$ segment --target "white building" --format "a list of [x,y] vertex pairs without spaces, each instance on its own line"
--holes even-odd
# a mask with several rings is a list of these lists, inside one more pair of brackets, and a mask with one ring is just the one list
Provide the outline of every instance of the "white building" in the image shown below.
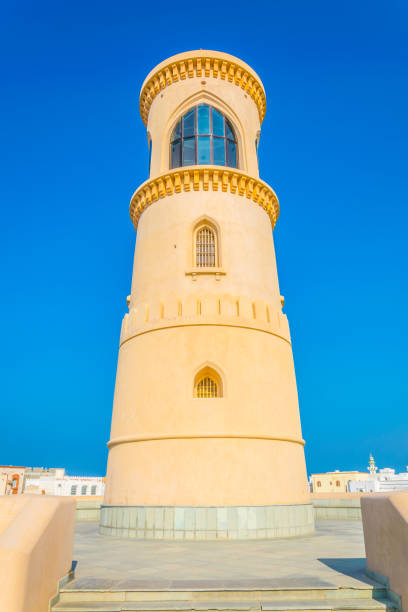
[[61,468],[52,468],[48,469],[42,468],[27,468],[24,477],[24,493],[66,496],[104,496],[105,479],[102,477],[93,477],[71,476],[65,474],[65,469]]
[[55,495],[72,496],[104,496],[105,480],[103,477],[92,477],[70,476],[66,475],[63,479],[56,480],[55,487]]
[[382,492],[401,490],[408,489],[408,465],[407,472],[396,474],[394,469],[388,468],[378,469],[375,463],[374,457],[370,454],[367,468],[367,472],[349,471],[344,472],[337,470],[331,472],[312,474],[309,480],[309,484],[311,492],[324,494],[349,492],[353,493]]
[[379,469],[378,473],[371,473],[371,477],[369,479],[362,481],[353,481],[349,482],[349,492],[384,492],[408,489],[408,465],[407,468],[407,472],[396,474],[394,469],[388,468]]

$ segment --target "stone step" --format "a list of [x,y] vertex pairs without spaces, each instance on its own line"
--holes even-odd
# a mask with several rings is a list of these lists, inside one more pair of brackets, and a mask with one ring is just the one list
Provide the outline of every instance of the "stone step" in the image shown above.
[[188,601],[157,601],[143,602],[121,601],[86,601],[82,600],[72,601],[61,601],[52,607],[52,612],[192,612],[221,612],[263,612],[311,612],[315,611],[330,612],[398,612],[398,606],[389,599],[378,599],[355,597],[357,598],[344,599],[338,598],[330,600],[284,600],[266,601],[262,600],[242,601],[202,601],[198,602]]
[[167,589],[146,590],[142,589],[88,589],[64,588],[60,590],[59,599],[60,603],[98,601],[107,602],[128,603],[132,602],[144,604],[148,602],[157,605],[161,602],[172,602],[179,605],[188,602],[194,602],[195,605],[201,602],[216,604],[232,602],[247,602],[316,601],[325,602],[335,600],[385,600],[387,596],[387,589],[383,586],[373,586],[368,583],[366,587],[347,587],[341,588],[335,587],[295,588],[225,589],[227,588],[185,590]]

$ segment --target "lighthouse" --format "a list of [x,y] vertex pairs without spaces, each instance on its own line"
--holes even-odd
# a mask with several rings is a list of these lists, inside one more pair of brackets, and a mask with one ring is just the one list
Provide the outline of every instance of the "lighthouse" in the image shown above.
[[280,208],[275,191],[259,177],[258,148],[261,126],[266,110],[266,95],[258,75],[241,60],[225,53],[203,50],[178,54],[161,63],[147,76],[140,93],[140,112],[147,129],[150,158],[149,178],[135,192],[130,203],[130,216],[137,233],[131,292],[122,324],[110,439],[105,498],[101,509],[100,530],[101,534],[138,538],[195,540],[269,538],[311,533],[314,529],[313,512],[309,497],[290,332],[278,281],[273,235]]

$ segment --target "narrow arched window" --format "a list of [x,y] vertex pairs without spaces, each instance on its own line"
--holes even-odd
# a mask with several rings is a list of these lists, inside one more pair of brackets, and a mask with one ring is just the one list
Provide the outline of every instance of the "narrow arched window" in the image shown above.
[[237,139],[232,126],[222,113],[207,104],[200,104],[189,111],[178,121],[171,135],[170,146],[171,168],[194,165],[217,165],[237,168]]
[[211,378],[212,377],[207,376],[200,381],[197,386],[197,398],[213,398],[218,397],[218,389],[216,381]]
[[214,230],[206,225],[197,229],[195,241],[195,265],[198,267],[215,267],[217,254],[216,235]]
[[223,393],[222,380],[216,371],[209,367],[205,367],[196,375],[194,383],[194,396],[197,398],[217,398],[222,397]]

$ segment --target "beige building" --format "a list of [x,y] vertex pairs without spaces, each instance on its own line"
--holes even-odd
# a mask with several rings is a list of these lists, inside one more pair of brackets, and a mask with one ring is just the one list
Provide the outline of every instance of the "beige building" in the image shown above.
[[311,479],[311,485],[313,493],[335,493],[348,492],[351,490],[350,485],[351,482],[358,482],[370,480],[372,478],[371,474],[357,471],[337,471],[318,474],[312,474]]
[[112,421],[104,505],[101,514],[101,533],[137,537],[208,539],[270,537],[308,533],[314,528],[308,489],[290,334],[278,280],[272,233],[280,210],[275,192],[259,177],[257,149],[266,106],[265,92],[259,77],[246,63],[225,53],[198,50],[177,55],[161,63],[146,78],[140,94],[140,113],[146,125],[150,154],[150,178],[135,191],[130,204],[130,215],[137,233],[132,288],[122,326]]
[[21,466],[0,466],[0,495],[14,495],[23,493],[24,477],[24,473],[26,468]]

